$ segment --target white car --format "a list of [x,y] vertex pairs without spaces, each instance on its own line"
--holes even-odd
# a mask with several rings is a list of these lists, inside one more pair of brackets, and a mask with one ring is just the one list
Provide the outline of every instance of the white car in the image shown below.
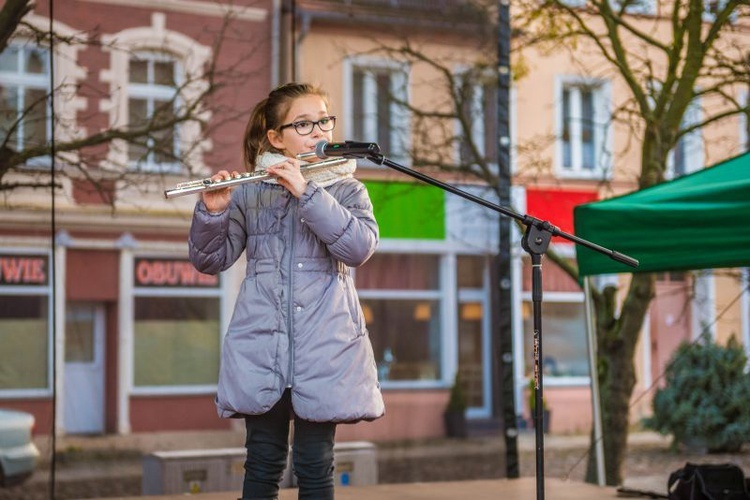
[[31,476],[39,460],[39,452],[31,438],[32,431],[35,421],[34,416],[28,413],[19,411],[0,409],[0,486],[8,486],[20,484]]

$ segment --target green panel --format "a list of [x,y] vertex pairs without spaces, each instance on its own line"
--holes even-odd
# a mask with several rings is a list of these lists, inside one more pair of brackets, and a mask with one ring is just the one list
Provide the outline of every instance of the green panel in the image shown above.
[[441,240],[445,239],[445,192],[436,187],[411,183],[375,181],[365,181],[374,207],[374,212],[379,225],[381,238]]
[[641,265],[636,269],[620,264],[597,252],[577,246],[577,259],[581,275],[627,272],[654,272],[713,268],[750,267],[750,231],[747,226],[750,215],[750,152],[686,176],[623,196],[576,207],[574,211],[576,236],[638,259]]

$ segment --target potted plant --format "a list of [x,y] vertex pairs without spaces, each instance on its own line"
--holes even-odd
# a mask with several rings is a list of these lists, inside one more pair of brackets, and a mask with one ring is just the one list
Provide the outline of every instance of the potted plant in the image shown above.
[[[529,410],[530,408],[532,426],[536,429],[536,391],[534,378],[532,377],[529,381]],[[549,426],[551,413],[546,404],[546,400],[542,396],[542,408],[543,428],[543,432],[546,433],[549,431]]]
[[448,403],[444,412],[444,420],[447,436],[457,438],[467,438],[466,410],[468,405],[459,373],[457,372],[451,389]]
[[665,371],[665,386],[657,390],[652,402],[653,416],[644,420],[646,427],[656,430],[663,434],[673,434],[673,446],[682,445],[692,451],[713,452],[737,452],[750,435],[750,374],[746,373],[747,355],[733,336],[724,347],[704,338],[692,344],[683,343],[674,354]]

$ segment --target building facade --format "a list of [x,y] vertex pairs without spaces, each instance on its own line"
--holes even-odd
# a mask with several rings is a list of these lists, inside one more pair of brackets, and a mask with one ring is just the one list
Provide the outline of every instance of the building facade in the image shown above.
[[[48,190],[24,188],[27,179],[49,176],[50,158],[42,156],[12,174],[21,185],[4,196],[0,210],[0,406],[24,409],[37,416],[37,433],[55,426],[65,433],[121,433],[195,429],[229,429],[233,423],[217,418],[213,402],[222,339],[245,268],[241,261],[220,277],[197,274],[187,259],[186,237],[195,196],[164,200],[163,189],[241,163],[241,141],[248,112],[275,84],[295,79],[319,83],[330,95],[332,113],[338,117],[335,139],[377,142],[390,160],[420,168],[474,195],[494,201],[494,191],[476,179],[439,169],[445,158],[460,162],[468,143],[429,142],[461,134],[461,124],[418,114],[418,108],[447,113],[451,103],[438,83],[441,69],[418,58],[422,53],[442,62],[459,83],[474,62],[494,59],[485,52],[493,23],[460,2],[314,1],[279,2],[184,0],[58,0],[54,29],[73,43],[37,45],[32,33],[20,31],[0,57],[0,83],[5,107],[23,127],[11,134],[8,118],[0,125],[22,150],[52,133],[48,107],[37,121],[22,113],[28,103],[58,88],[56,136],[60,143],[155,116],[165,103],[200,101],[195,118],[145,135],[143,142],[118,140],[96,145],[93,154],[67,157],[54,199]],[[476,432],[496,432],[502,427],[494,310],[494,259],[499,243],[497,213],[383,167],[362,160],[356,174],[368,187],[381,229],[381,244],[372,259],[354,272],[386,402],[386,418],[339,428],[338,439],[390,440],[428,438],[444,435],[442,415],[455,374],[459,373],[469,400],[468,416]],[[514,208],[572,232],[574,206],[635,189],[639,160],[628,126],[610,122],[610,112],[626,95],[621,81],[600,71],[601,59],[580,60],[565,52],[532,52],[525,61],[529,71],[514,83],[510,102]],[[650,397],[639,397],[657,381],[677,343],[695,338],[706,327],[721,341],[736,333],[750,346],[750,297],[733,300],[747,283],[720,272],[661,274],[637,355],[639,383],[634,393],[633,422],[650,411]],[[544,269],[544,351],[545,391],[552,433],[589,433],[591,414],[583,290],[564,271],[546,259]],[[511,238],[515,398],[519,426],[529,425],[527,384],[532,367],[531,273],[517,230]],[[746,150],[748,123],[738,118],[686,136],[670,161],[670,176],[690,172]],[[480,83],[467,89],[471,136],[482,154],[491,160],[497,143],[494,87]],[[43,32],[49,21],[46,6],[38,5],[27,21]],[[566,259],[575,260],[574,246],[554,239],[553,250]],[[627,276],[597,277],[597,284],[626,282]],[[438,154],[414,154],[420,144],[429,144]],[[702,103],[689,110],[687,119],[698,122]],[[217,91],[201,100],[216,75]],[[739,89],[737,98],[747,103],[747,89]],[[49,73],[49,57],[54,57],[55,75]]]
[[[44,153],[5,174],[4,183],[18,186],[5,192],[0,209],[0,331],[3,347],[0,356],[0,405],[29,411],[37,417],[36,433],[48,433],[54,424],[60,432],[89,434],[229,428],[229,422],[218,419],[213,403],[223,328],[232,309],[231,277],[199,275],[187,260],[186,239],[194,197],[166,201],[163,190],[189,178],[202,178],[223,167],[240,168],[242,136],[249,111],[273,84],[271,57],[274,13],[271,2],[233,2],[232,7],[213,2],[62,0],[56,2],[53,43],[36,43],[38,33],[46,33],[50,23],[47,3],[38,3],[25,20],[33,29],[20,27],[0,57],[0,87],[3,97],[3,137],[10,137],[14,151],[32,151],[53,137],[61,149],[79,139],[92,145],[54,158]],[[51,106],[43,98],[53,89],[55,97],[55,128],[50,124]],[[49,189],[31,188],[32,183],[57,185],[54,196]],[[117,132],[113,141],[100,141],[101,134]]]

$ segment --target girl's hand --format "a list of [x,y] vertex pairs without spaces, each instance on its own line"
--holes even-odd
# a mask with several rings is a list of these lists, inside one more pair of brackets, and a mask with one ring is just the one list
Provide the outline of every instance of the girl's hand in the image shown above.
[[[210,213],[219,213],[224,211],[230,203],[231,197],[231,190],[230,186],[225,188],[205,191],[201,193],[203,202]],[[214,181],[229,180],[233,177],[239,175],[237,171],[234,171],[230,174],[227,170],[222,170],[210,177]]]
[[268,167],[267,172],[275,176],[279,184],[286,188],[295,198],[300,198],[304,192],[307,186],[307,182],[302,175],[300,168],[299,161],[295,159],[289,158],[284,161]]

